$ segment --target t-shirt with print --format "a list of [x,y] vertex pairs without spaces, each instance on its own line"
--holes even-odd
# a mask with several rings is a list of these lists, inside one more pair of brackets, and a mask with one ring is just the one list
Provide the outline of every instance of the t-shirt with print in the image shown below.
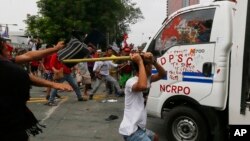
[[141,92],[133,92],[132,89],[133,85],[137,82],[138,82],[138,78],[139,77],[135,76],[131,78],[126,82],[124,93],[125,91],[125,106],[123,119],[120,125],[119,132],[120,134],[124,135],[129,136],[135,132],[138,128],[139,127],[143,129],[145,128],[146,124],[147,117],[147,113],[145,108],[144,103],[143,93]]

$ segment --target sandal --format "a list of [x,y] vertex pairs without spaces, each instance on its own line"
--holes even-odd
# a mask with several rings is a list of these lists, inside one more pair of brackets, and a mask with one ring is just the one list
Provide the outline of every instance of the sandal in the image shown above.
[[111,115],[106,119],[104,120],[109,121],[111,121],[119,118],[119,117],[115,115]]

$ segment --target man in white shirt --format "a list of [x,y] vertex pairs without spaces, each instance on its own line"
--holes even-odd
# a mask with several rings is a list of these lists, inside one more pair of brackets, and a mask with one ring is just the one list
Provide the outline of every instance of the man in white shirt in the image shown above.
[[[158,141],[158,136],[153,132],[147,129],[146,128],[147,113],[145,108],[146,102],[145,104],[146,99],[147,98],[143,96],[143,91],[149,89],[151,81],[152,82],[154,82],[159,80],[165,76],[165,71],[157,62],[154,58],[152,54],[153,53],[145,53],[140,55],[137,53],[135,53],[130,55],[133,62],[133,65],[136,72],[134,77],[130,78],[126,83],[125,88],[125,106],[123,119],[120,125],[119,132],[123,136],[125,141]],[[157,74],[151,75],[152,65],[154,65],[158,72]]]
[[93,70],[95,73],[97,78],[94,84],[93,88],[89,93],[90,98],[89,98],[90,100],[93,99],[93,96],[96,92],[104,80],[112,84],[114,84],[115,87],[119,94],[123,93],[122,92],[121,88],[120,88],[119,84],[116,79],[115,79],[111,76],[110,75],[109,71],[111,67],[117,67],[120,65],[116,64],[115,64],[111,61],[96,61],[94,65]]

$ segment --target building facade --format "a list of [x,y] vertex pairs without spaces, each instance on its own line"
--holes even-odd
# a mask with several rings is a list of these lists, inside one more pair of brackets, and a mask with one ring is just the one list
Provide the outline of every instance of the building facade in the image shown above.
[[184,7],[196,4],[199,4],[200,2],[200,0],[167,0],[167,11],[166,9],[167,13],[167,16],[171,15],[172,13]]

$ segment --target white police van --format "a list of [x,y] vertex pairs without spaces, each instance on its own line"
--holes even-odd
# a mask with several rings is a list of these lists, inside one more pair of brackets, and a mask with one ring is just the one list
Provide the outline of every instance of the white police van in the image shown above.
[[235,2],[229,1],[217,1],[204,5],[196,5],[184,8],[174,13],[164,22],[162,27],[146,46],[144,51],[151,52],[156,56],[159,63],[163,66],[166,71],[166,78],[152,84],[149,93],[147,105],[148,114],[165,119],[165,133],[169,141],[185,141],[228,140],[230,130],[230,136],[239,135],[234,133],[244,126],[235,126],[238,125],[250,125],[249,99],[250,77],[250,72],[248,68],[250,65],[250,30],[246,25],[250,24],[248,12],[249,6],[248,0],[239,0]]

